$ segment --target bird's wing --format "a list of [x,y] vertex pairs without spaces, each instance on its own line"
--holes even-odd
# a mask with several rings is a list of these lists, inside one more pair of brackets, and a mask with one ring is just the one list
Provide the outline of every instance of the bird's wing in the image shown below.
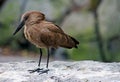
[[44,24],[43,30],[41,32],[41,40],[45,45],[49,47],[49,46],[54,47],[55,47],[55,48],[59,46],[68,48],[77,47],[76,45],[79,43],[75,40],[75,39],[64,33],[62,29],[57,26],[53,24],[46,24],[45,26]]
[[47,26],[48,29],[53,32],[58,33],[64,34],[64,32],[59,26],[54,24],[49,24],[51,25]]
[[[41,41],[45,44],[49,46],[54,46],[58,45],[59,40],[62,38],[63,38],[63,35],[65,35],[65,34],[61,28],[56,25],[52,24],[48,24],[44,25],[44,26],[41,32]],[[64,37],[64,38],[65,38],[66,37]],[[63,39],[63,40],[64,40],[65,39]]]

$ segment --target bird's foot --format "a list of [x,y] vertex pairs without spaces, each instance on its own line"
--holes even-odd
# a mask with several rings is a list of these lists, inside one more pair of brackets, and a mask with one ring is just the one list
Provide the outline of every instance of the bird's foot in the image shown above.
[[39,74],[39,75],[44,73],[48,73],[49,69],[43,69],[45,70],[41,70]]
[[38,73],[42,71],[44,69],[42,68],[36,68],[38,69],[28,70],[30,73],[38,72]]

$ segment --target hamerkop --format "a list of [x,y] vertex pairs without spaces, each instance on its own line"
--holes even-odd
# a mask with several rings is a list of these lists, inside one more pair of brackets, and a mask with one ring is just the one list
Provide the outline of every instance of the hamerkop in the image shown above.
[[[13,34],[14,36],[24,25],[24,32],[25,38],[33,44],[40,49],[40,55],[39,62],[38,66],[39,66],[37,69],[33,70],[30,71],[33,72],[46,72],[48,71],[49,55],[50,55],[49,52],[49,48],[55,48],[60,47],[69,48],[69,49],[74,47],[77,48],[77,46],[79,43],[77,40],[70,36],[64,33],[64,32],[60,27],[56,25],[51,22],[46,21],[45,19],[45,15],[42,13],[38,11],[29,11],[22,15],[21,21],[18,27]],[[46,66],[47,70],[46,70],[42,71],[44,70],[40,68],[41,59],[42,55],[42,51],[41,48],[47,48],[48,54],[47,60],[47,64]]]

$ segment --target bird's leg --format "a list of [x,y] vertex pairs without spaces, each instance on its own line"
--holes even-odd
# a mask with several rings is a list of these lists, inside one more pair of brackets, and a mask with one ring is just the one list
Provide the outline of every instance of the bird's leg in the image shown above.
[[47,60],[46,69],[39,72],[41,73],[38,74],[48,73],[49,69],[48,68],[49,60],[50,52],[48,47],[47,51],[48,53]]
[[40,65],[42,56],[42,49],[40,47],[39,51],[40,49],[40,55],[39,59],[38,68],[33,70],[27,70],[31,72],[30,73],[36,72],[40,72],[40,71],[44,69],[39,67],[41,66]]
[[41,60],[42,56],[42,51],[40,47],[39,51],[40,49],[40,55],[38,67],[40,67]]
[[49,58],[50,54],[49,47],[47,50],[48,54],[47,59],[47,63],[46,67],[48,70]]

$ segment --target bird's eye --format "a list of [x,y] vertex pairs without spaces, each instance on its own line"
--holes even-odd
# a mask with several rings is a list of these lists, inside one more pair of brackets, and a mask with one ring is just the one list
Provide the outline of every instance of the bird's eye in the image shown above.
[[25,16],[24,19],[25,20],[27,20],[29,16]]

